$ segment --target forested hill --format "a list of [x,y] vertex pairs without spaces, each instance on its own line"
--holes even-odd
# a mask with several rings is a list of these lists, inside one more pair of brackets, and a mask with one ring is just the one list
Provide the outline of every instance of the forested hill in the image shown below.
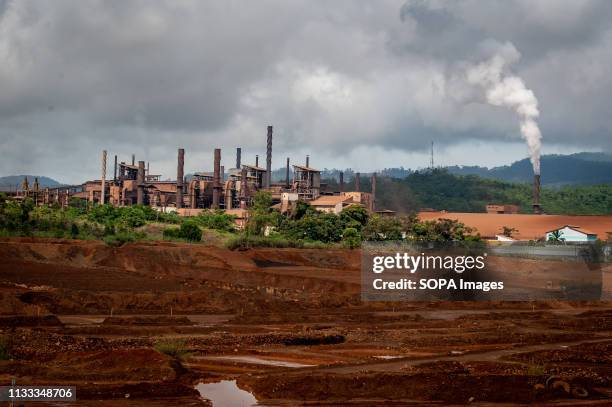
[[58,181],[44,176],[26,175],[13,175],[11,176],[6,176],[0,177],[0,190],[13,190],[16,188],[21,188],[22,183],[25,177],[27,176],[29,184],[32,185],[36,177],[38,178],[40,187],[42,188],[49,187],[56,187],[61,185]]
[[[583,152],[569,155],[542,155],[542,184],[551,186],[578,185],[612,184],[612,154]],[[527,158],[513,163],[509,165],[490,168],[477,166],[453,166],[445,167],[450,173],[460,175],[477,175],[483,178],[495,179],[504,181],[529,183],[533,178],[533,172],[531,164]],[[413,173],[412,169],[401,167],[387,168],[377,171],[381,175],[396,178],[404,178]],[[340,170],[334,169],[324,169],[321,174],[325,178],[337,178]],[[354,172],[350,169],[344,169],[344,180],[352,179]],[[284,168],[273,175],[280,179],[284,179]],[[364,172],[363,176],[370,176]]]
[[[612,183],[612,156],[602,153],[578,153],[570,155],[544,155],[541,160],[542,174],[542,185],[550,185],[587,184],[589,185]],[[533,177],[532,165],[528,159],[524,159],[507,166],[494,167],[490,169],[476,166],[457,166],[447,167],[449,172],[460,175],[477,175],[482,177],[515,182],[529,182]]]
[[[531,213],[532,195],[532,183],[513,183],[483,178],[473,175],[455,175],[444,169],[436,169],[414,172],[402,179],[378,176],[377,181],[377,208],[388,209],[406,213],[424,208],[457,212],[485,212],[485,205],[489,203],[512,204],[519,204],[522,213]],[[542,205],[546,213],[555,214],[612,214],[612,184],[605,185],[589,185],[554,187],[543,187],[541,199]],[[361,187],[363,191],[371,191],[370,177],[361,177]],[[328,190],[337,190],[337,183],[335,179],[327,179]],[[352,190],[354,186],[351,180],[344,190]]]

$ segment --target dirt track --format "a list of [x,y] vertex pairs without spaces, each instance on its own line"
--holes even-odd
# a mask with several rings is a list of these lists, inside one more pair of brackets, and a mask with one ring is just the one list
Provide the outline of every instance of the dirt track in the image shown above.
[[[544,402],[603,405],[608,402],[612,389],[612,303],[361,303],[359,296],[359,251],[339,250],[256,249],[232,252],[221,248],[196,245],[145,242],[114,248],[97,241],[82,242],[38,239],[2,239],[0,245],[0,328],[13,341],[13,360],[0,362],[0,380],[6,384],[15,375],[19,384],[76,384],[80,405],[101,405],[99,400],[112,400],[111,405],[138,405],[143,402],[164,405],[203,405],[194,383],[234,378],[266,405],[368,405],[393,401],[396,405],[430,403],[515,403]],[[154,344],[164,338],[180,338],[192,355],[182,362],[153,350]],[[569,385],[567,394],[562,385],[546,388],[546,379],[554,374]],[[294,368],[273,365],[274,361],[311,366]],[[586,399],[572,394],[577,387],[588,390]]]

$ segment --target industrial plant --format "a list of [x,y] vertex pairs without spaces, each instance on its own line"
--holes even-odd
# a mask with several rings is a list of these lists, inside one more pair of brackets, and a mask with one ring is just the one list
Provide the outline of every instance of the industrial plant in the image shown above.
[[180,147],[177,152],[177,167],[176,180],[161,180],[161,176],[151,172],[149,163],[141,160],[137,161],[135,155],[131,155],[131,162],[117,161],[119,156],[115,155],[112,175],[107,172],[107,150],[102,151],[100,179],[87,181],[82,185],[67,186],[41,189],[36,179],[31,187],[25,178],[21,190],[16,193],[18,197],[31,197],[37,205],[53,205],[68,206],[71,199],[80,199],[92,204],[109,204],[115,206],[146,205],[162,212],[175,212],[182,216],[193,216],[204,210],[224,210],[241,218],[252,203],[253,198],[258,191],[270,192],[275,207],[283,213],[290,211],[297,201],[306,201],[319,211],[338,213],[347,206],[360,205],[372,212],[376,211],[376,174],[371,175],[371,192],[360,192],[360,173],[354,174],[354,191],[345,191],[344,174],[339,173],[339,184],[336,191],[327,191],[321,181],[321,171],[310,166],[310,157],[306,156],[304,164],[291,164],[290,158],[286,157],[285,179],[279,182],[272,182],[273,127],[268,125],[266,137],[266,157],[265,168],[260,166],[259,156],[255,156],[255,163],[242,163],[242,150],[239,146],[235,152],[235,164],[227,170],[222,163],[222,150],[218,148],[213,150],[214,162],[212,171],[196,172],[187,178],[184,168],[186,150]]

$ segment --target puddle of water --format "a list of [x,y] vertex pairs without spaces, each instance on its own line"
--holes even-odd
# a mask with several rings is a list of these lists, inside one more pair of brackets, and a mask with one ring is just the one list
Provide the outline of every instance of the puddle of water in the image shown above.
[[207,399],[212,402],[213,407],[244,407],[257,406],[257,400],[250,392],[240,389],[237,385],[235,380],[224,380],[214,383],[201,383],[195,386],[202,397]]
[[211,360],[228,360],[256,364],[274,366],[292,368],[311,367],[316,365],[305,364],[280,360],[265,359],[253,356],[213,356],[209,357],[204,357],[204,359]]

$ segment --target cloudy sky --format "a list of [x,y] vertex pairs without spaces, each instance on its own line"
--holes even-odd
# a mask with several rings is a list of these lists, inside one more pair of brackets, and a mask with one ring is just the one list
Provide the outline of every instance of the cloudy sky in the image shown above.
[[284,0],[273,1],[89,0],[0,0],[0,175],[27,173],[48,175],[65,182],[78,182],[99,176],[101,149],[126,161],[132,153],[151,164],[152,172],[175,177],[177,146],[186,148],[186,171],[210,169],[214,147],[222,148],[225,167],[233,166],[235,147],[243,147],[243,162],[254,162],[254,154],[264,155],[266,126],[274,125],[274,167],[281,167],[287,155],[299,163],[310,153],[312,166],[366,170],[402,166],[412,168],[427,166],[430,141],[435,140],[436,165],[475,164],[489,166],[505,164],[528,156],[514,111],[487,104],[479,89],[470,89],[461,79],[467,67],[485,61],[503,47],[515,49],[520,56],[507,73],[519,76],[538,98],[544,153],[612,150],[612,105],[608,99],[612,92],[612,2],[591,0],[342,1]]

